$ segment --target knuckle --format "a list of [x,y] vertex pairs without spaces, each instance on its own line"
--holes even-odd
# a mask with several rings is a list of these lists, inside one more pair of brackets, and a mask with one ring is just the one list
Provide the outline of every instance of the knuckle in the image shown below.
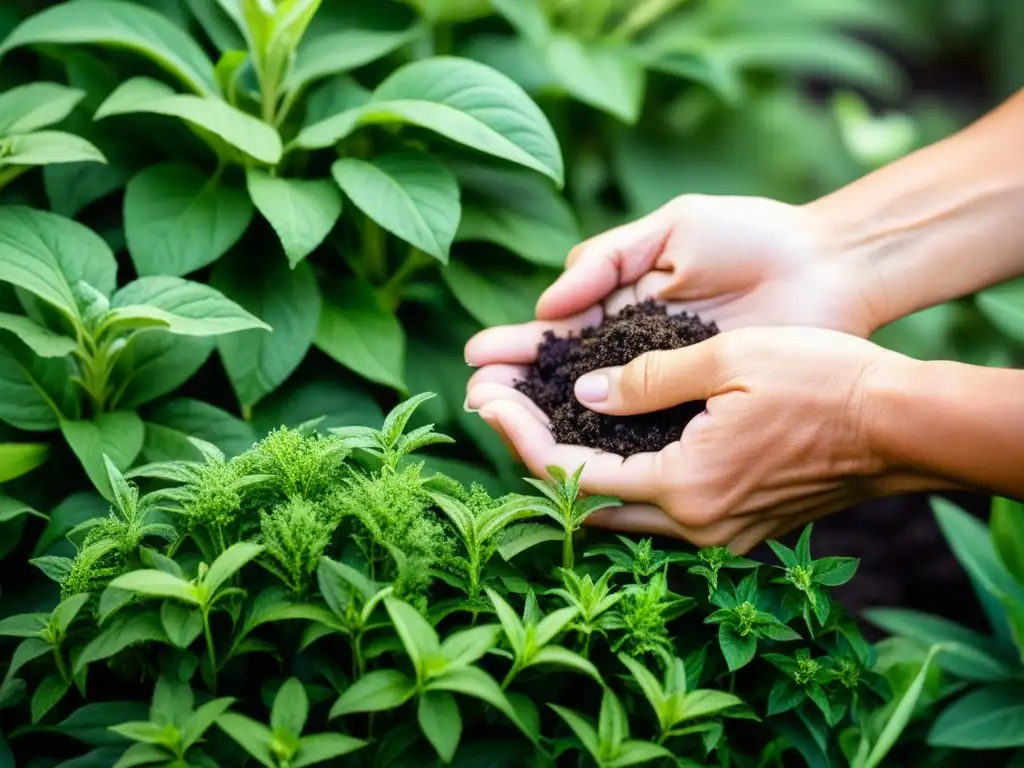
[[658,393],[663,377],[663,355],[656,352],[648,352],[631,361],[624,369],[621,383],[622,397],[629,399],[647,400]]

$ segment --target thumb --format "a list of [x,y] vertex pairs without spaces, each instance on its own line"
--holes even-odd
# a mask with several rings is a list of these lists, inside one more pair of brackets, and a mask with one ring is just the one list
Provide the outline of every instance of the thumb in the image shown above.
[[688,402],[706,400],[717,394],[724,383],[723,367],[718,358],[714,338],[682,349],[649,352],[636,358],[624,366],[596,370],[579,378],[575,385],[575,394],[580,403],[595,412],[611,415],[634,415],[655,412]]
[[596,236],[577,246],[568,256],[565,271],[541,296],[536,307],[537,318],[544,320],[555,320],[579,313],[601,302],[619,287],[632,284],[652,269],[663,252],[674,223],[675,210],[668,204],[649,215]]

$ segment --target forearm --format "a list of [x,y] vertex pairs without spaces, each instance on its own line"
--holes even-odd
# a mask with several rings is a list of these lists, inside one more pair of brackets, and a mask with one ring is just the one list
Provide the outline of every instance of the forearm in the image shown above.
[[958,134],[916,152],[806,206],[820,226],[830,252],[850,262],[875,329],[911,313],[1024,274],[1024,89],[1004,104]]
[[873,378],[865,398],[870,442],[884,468],[880,485],[885,495],[913,490],[932,490],[953,487],[981,490],[1013,498],[1024,498],[1024,371],[990,368],[943,361],[923,362],[895,356],[897,361]]

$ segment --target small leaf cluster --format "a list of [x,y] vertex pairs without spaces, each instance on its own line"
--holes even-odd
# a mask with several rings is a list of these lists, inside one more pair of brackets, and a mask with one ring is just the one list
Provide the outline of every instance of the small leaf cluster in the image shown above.
[[[378,430],[362,427],[318,431],[319,421],[275,430],[233,460],[203,441],[194,441],[199,460],[146,464],[125,477],[110,460],[106,465],[114,500],[110,515],[68,535],[82,545],[64,567],[37,562],[62,588],[63,600],[48,614],[20,614],[0,621],[0,636],[17,640],[0,689],[8,717],[25,724],[9,731],[16,750],[41,748],[34,736],[53,730],[93,750],[53,755],[99,765],[260,765],[281,768],[318,764],[417,766],[483,760],[489,764],[569,765],[580,759],[600,766],[746,764],[789,753],[839,766],[843,738],[877,746],[856,724],[892,699],[888,682],[874,671],[874,651],[839,604],[830,601],[827,615],[805,612],[805,582],[791,579],[794,565],[769,566],[716,550],[670,551],[622,536],[580,542],[578,527],[588,513],[616,500],[579,494],[580,470],[552,473],[552,484],[534,483],[540,494],[491,497],[484,489],[428,472],[412,451],[443,440],[430,426],[409,430],[410,416],[431,397],[423,394],[398,405]],[[810,554],[807,531],[796,551]],[[829,587],[813,581],[819,602]]]

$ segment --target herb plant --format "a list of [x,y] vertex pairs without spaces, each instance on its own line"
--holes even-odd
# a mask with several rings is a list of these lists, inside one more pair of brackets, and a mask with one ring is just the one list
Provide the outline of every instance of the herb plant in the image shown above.
[[[17,758],[46,757],[71,765],[345,765],[465,763],[560,765],[580,754],[602,766],[650,764],[752,764],[793,751],[812,765],[843,765],[847,742],[884,754],[891,746],[863,727],[879,710],[921,695],[910,689],[896,698],[855,623],[834,601],[811,633],[806,625],[802,586],[749,559],[735,562],[746,572],[738,584],[724,568],[709,599],[705,573],[684,570],[688,562],[718,562],[723,556],[713,549],[681,556],[621,537],[589,546],[565,535],[567,515],[558,514],[547,536],[522,535],[522,526],[540,526],[548,513],[578,506],[578,473],[555,472],[543,495],[498,497],[426,469],[414,449],[441,441],[430,425],[410,429],[410,419],[432,396],[424,393],[397,405],[379,429],[342,427],[319,431],[320,420],[276,429],[234,459],[196,439],[196,459],[152,462],[125,473],[103,455],[112,501],[109,516],[92,518],[67,534],[77,551],[75,557],[43,556],[34,563],[59,586],[62,598],[49,613],[19,614],[0,620],[0,633],[14,648],[3,681],[6,737]],[[44,735],[52,731],[71,738],[50,745]]]

